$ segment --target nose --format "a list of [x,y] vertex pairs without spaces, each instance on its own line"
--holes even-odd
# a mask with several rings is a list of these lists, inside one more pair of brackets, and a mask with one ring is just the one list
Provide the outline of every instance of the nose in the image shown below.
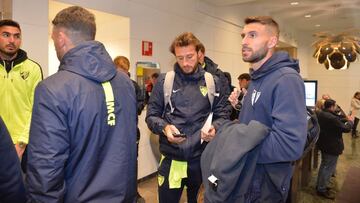
[[191,59],[186,58],[188,57],[183,57],[185,58],[182,60],[182,65],[184,66],[188,66],[190,62]]
[[9,42],[14,42],[15,41],[15,37],[12,35],[10,35],[8,39],[9,39]]
[[183,61],[183,65],[186,66],[189,64],[189,60],[185,58]]
[[248,43],[247,37],[246,36],[242,39],[242,43],[240,44],[244,45],[247,45]]

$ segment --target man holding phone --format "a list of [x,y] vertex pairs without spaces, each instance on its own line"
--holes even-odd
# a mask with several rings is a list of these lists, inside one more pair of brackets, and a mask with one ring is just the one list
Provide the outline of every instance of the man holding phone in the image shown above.
[[[158,172],[158,186],[159,202],[179,202],[184,186],[187,186],[187,197],[189,203],[196,203],[199,188],[202,182],[200,163],[200,157],[208,141],[214,137],[217,128],[228,115],[225,111],[226,99],[224,96],[224,92],[217,76],[213,76],[215,84],[215,91],[213,104],[211,106],[208,96],[209,91],[205,82],[205,72],[199,63],[200,45],[200,41],[191,33],[186,32],[178,36],[171,45],[170,50],[175,56],[176,60],[174,67],[175,76],[173,82],[172,93],[170,97],[171,103],[164,104],[164,88],[165,74],[160,75],[149,100],[146,121],[152,132],[160,135],[160,151],[162,155]],[[201,130],[212,111],[213,117],[209,130]]]

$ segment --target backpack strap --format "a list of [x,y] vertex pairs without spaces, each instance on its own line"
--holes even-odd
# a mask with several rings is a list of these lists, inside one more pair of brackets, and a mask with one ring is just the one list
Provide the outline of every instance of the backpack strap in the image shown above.
[[[171,113],[173,113],[174,109],[170,100],[173,88],[173,84],[175,75],[175,72],[174,71],[170,71],[166,73],[163,87],[164,95],[164,109],[166,109],[167,104],[169,104],[171,109]],[[217,94],[215,92],[215,83],[212,74],[205,72],[205,74],[204,74],[206,86],[208,90],[208,98],[212,109],[214,98]]]
[[212,75],[213,74],[211,74],[207,72],[205,72],[205,76],[204,74],[206,86],[208,90],[208,98],[211,105],[211,110],[213,106],[214,97],[216,96],[215,89],[215,84],[214,79]]
[[169,104],[171,109],[171,113],[173,113],[174,109],[172,105],[171,100],[170,100],[172,92],[174,79],[175,75],[175,73],[174,71],[170,71],[166,73],[165,77],[164,86],[163,84],[164,96],[164,109],[166,109],[167,104]]

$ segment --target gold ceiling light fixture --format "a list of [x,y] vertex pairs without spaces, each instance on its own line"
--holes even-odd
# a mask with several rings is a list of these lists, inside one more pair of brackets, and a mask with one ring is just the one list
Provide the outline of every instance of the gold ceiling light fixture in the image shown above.
[[326,69],[330,70],[339,69],[341,70],[349,68],[351,62],[355,61],[357,57],[357,54],[360,54],[360,48],[359,41],[360,43],[360,38],[358,37],[360,32],[356,29],[338,34],[331,34],[327,32],[319,32],[314,34],[315,37],[320,38],[311,45],[314,46],[315,50],[313,57],[316,58],[318,63],[325,65]]

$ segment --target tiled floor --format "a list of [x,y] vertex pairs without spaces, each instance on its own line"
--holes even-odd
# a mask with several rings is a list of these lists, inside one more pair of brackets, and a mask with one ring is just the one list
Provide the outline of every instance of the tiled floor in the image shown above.
[[[348,169],[353,166],[360,167],[360,138],[356,139],[352,139],[349,134],[343,134],[344,139],[345,149],[342,155],[340,156],[337,167],[336,176],[331,182],[334,187],[335,193],[340,191]],[[312,173],[312,177],[310,182],[308,186],[302,189],[299,195],[298,203],[331,203],[336,201],[329,200],[316,195],[315,186],[317,175],[317,168]],[[140,193],[144,198],[147,203],[154,203],[158,202],[157,197],[157,181],[156,177],[155,177],[145,181],[140,182],[138,187]],[[185,203],[186,201],[185,193],[181,199],[181,203]]]

